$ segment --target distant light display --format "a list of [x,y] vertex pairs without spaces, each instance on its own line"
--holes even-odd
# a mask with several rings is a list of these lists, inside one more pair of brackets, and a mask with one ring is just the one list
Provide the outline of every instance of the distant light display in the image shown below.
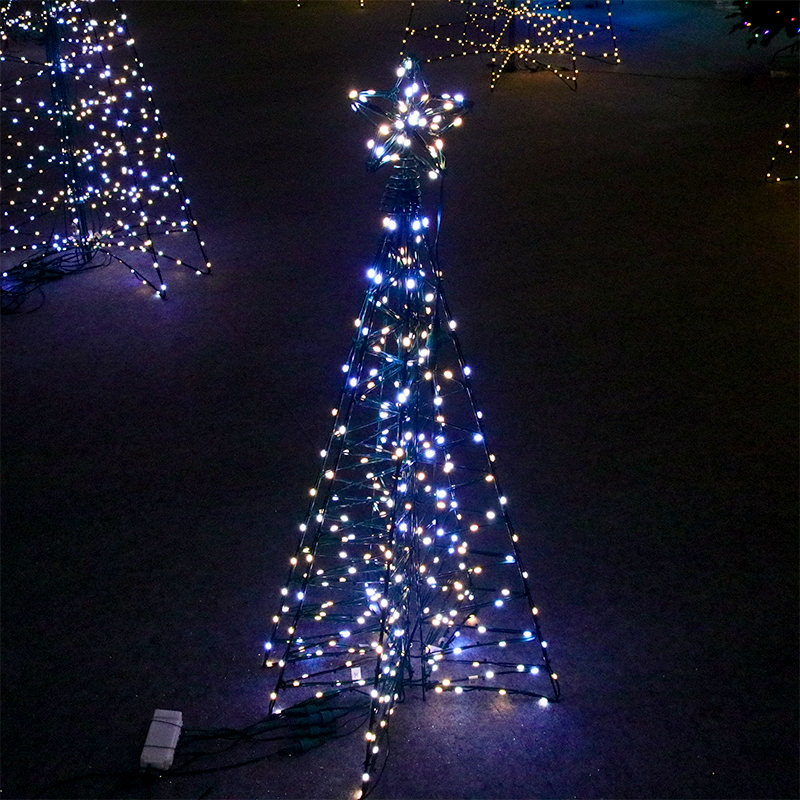
[[367,142],[369,170],[392,166],[382,204],[383,230],[377,254],[366,272],[368,288],[357,318],[352,348],[342,367],[344,383],[315,483],[265,649],[264,664],[275,672],[269,712],[279,713],[309,698],[356,690],[372,698],[359,796],[370,791],[379,759],[385,757],[387,727],[406,686],[418,686],[422,692],[462,694],[479,690],[505,695],[526,695],[544,706],[561,695],[531,593],[531,578],[521,562],[519,537],[514,530],[472,386],[472,372],[463,357],[455,322],[446,300],[429,219],[421,212],[420,172],[441,180],[444,168],[444,133],[460,124],[471,104],[459,94],[432,95],[414,59],[404,58],[391,91],[352,91],[351,106],[375,125],[374,136]]
[[[488,54],[491,60],[490,89],[494,88],[501,75],[522,66],[531,70],[548,69],[575,90],[578,77],[578,56],[620,63],[619,51],[612,23],[610,0],[592,4],[598,6],[597,20],[578,20],[573,16],[572,3],[556,0],[452,0],[444,6],[414,2],[402,47],[406,51],[412,50],[429,62],[463,55]],[[586,14],[593,13],[594,9],[587,3]]]
[[119,262],[162,297],[166,290],[163,268],[167,263],[207,274],[211,267],[154,101],[152,86],[147,83],[127,23],[116,2],[96,3],[92,0],[43,0],[35,3],[7,0],[2,6],[2,117],[3,157],[2,243],[4,304],[27,291],[30,284],[103,263]]
[[[306,0],[297,0],[296,4],[298,8],[302,7],[306,4]],[[359,6],[359,7],[363,8],[365,4],[365,0],[358,0]]]

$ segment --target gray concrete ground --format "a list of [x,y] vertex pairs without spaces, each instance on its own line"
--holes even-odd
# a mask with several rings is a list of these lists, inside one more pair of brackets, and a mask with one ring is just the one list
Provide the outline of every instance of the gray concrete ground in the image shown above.
[[[783,798],[798,797],[797,474],[797,185],[762,181],[777,138],[797,96],[797,77],[769,77],[769,51],[746,49],[743,34],[730,35],[724,3],[613,0],[622,65],[584,61],[576,93],[547,72],[509,74],[490,93],[488,69],[480,56],[432,64],[427,73],[434,91],[461,90],[477,104],[462,129],[451,136],[440,257],[490,434],[565,695],[547,709],[471,695],[426,701],[411,692],[395,714],[388,759],[373,798]],[[164,780],[147,790],[99,777],[47,787],[78,775],[134,770],[154,708],[180,709],[192,729],[246,725],[264,717],[270,689],[259,655],[322,446],[378,230],[383,177],[364,172],[366,126],[347,107],[349,89],[389,86],[408,12],[406,2],[198,2],[143,0],[125,6],[217,272],[209,279],[171,271],[169,301],[157,301],[123,270],[110,266],[49,286],[38,312],[3,320],[2,797],[324,798],[349,796],[360,778],[361,733],[343,737],[301,756],[274,756],[246,767]],[[228,763],[270,752],[256,747],[232,752]]]

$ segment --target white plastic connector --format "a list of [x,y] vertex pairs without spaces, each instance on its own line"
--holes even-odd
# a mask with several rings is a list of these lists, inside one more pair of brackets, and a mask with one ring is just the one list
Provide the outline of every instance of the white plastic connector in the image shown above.
[[182,729],[182,713],[178,711],[163,710],[157,709],[154,713],[140,759],[140,766],[144,768],[151,767],[160,770],[168,770],[173,762],[176,745]]

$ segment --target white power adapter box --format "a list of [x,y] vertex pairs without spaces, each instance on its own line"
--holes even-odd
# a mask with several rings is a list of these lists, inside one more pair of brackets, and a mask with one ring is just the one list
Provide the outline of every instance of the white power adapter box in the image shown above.
[[157,709],[154,713],[140,759],[140,766],[144,768],[151,767],[160,770],[168,770],[173,762],[176,745],[182,729],[182,713],[178,711],[163,710]]

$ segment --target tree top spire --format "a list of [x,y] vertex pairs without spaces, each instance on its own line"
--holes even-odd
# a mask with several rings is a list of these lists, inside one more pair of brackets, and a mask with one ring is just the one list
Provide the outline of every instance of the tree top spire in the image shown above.
[[368,171],[375,171],[386,164],[402,161],[424,168],[433,179],[442,173],[445,167],[442,134],[449,129],[461,125],[462,115],[474,105],[460,94],[435,95],[431,93],[422,75],[418,61],[413,56],[405,55],[397,69],[397,79],[392,89],[385,91],[368,90],[362,91],[353,90],[350,94],[351,107],[376,126],[375,136],[366,143],[370,151],[367,161]]

